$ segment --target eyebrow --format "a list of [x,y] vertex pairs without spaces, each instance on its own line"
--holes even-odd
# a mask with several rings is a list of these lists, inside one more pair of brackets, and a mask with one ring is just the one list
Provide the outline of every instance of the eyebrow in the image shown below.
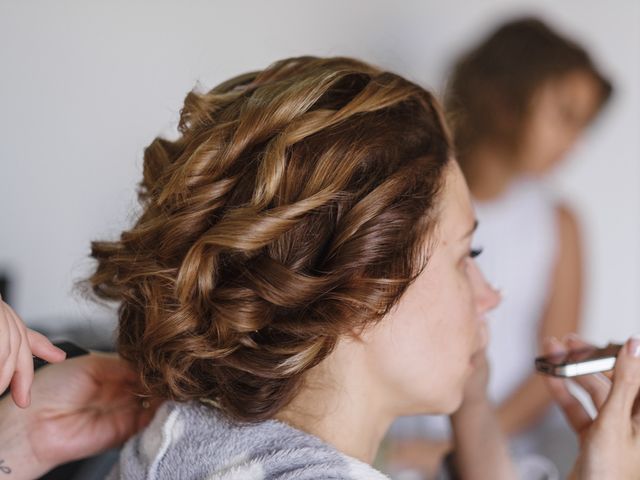
[[460,240],[465,239],[470,236],[475,232],[478,227],[479,223],[477,219],[476,219],[473,226]]

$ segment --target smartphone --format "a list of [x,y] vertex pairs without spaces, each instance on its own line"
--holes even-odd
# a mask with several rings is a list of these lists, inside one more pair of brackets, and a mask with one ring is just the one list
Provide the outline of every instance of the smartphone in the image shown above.
[[560,377],[572,377],[608,371],[613,369],[615,365],[617,355],[623,345],[611,343],[604,348],[591,347],[575,350],[559,354],[554,354],[546,356],[542,356],[535,359],[535,366],[537,371],[545,374]]

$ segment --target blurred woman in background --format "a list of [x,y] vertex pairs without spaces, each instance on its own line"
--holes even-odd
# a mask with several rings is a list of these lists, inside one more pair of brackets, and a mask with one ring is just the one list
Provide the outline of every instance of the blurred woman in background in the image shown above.
[[[488,277],[503,289],[504,300],[489,322],[491,340],[488,355],[492,369],[490,396],[497,406],[501,427],[511,438],[516,455],[541,452],[550,457],[543,444],[548,442],[548,427],[557,428],[558,423],[551,420],[540,424],[550,404],[550,398],[540,377],[534,374],[532,359],[541,351],[541,340],[546,337],[561,337],[579,329],[582,282],[582,260],[578,223],[571,209],[556,200],[545,184],[545,177],[561,162],[610,97],[613,88],[582,47],[533,18],[523,18],[502,25],[455,63],[445,96],[445,108],[454,133],[457,157],[469,185],[480,225],[476,237],[476,246],[488,247],[479,262]],[[405,438],[391,449],[392,462],[430,471],[449,448],[448,421],[440,419],[406,419],[394,428],[395,435]],[[572,451],[565,446],[558,455],[565,456]],[[433,441],[415,439],[426,435]],[[558,443],[556,430],[552,436]]]

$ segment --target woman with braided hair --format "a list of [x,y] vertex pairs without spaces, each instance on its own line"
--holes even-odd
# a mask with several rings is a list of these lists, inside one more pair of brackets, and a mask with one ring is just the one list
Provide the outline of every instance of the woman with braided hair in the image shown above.
[[[118,353],[132,364],[147,396],[166,400],[146,429],[128,441],[109,478],[188,479],[386,479],[370,465],[392,419],[405,414],[450,413],[456,444],[450,463],[463,478],[512,479],[515,473],[485,392],[488,373],[484,352],[487,340],[484,315],[500,301],[474,263],[471,239],[476,223],[467,187],[453,156],[449,135],[439,106],[430,93],[396,75],[348,58],[304,58],[283,59],[264,70],[236,77],[205,93],[188,93],[182,110],[177,140],[155,139],[146,150],[139,196],[142,208],[139,218],[118,240],[95,242],[91,251],[98,264],[89,282],[98,298],[119,303]],[[632,341],[618,365],[621,381],[615,384],[597,430],[584,423],[577,425],[586,436],[584,455],[576,466],[581,478],[595,478],[593,468],[638,468],[629,452],[636,438],[611,427],[630,424],[628,401],[637,394],[640,363]],[[571,418],[580,413],[559,385],[553,386]],[[600,384],[591,391],[609,392]],[[614,437],[616,450],[606,447]]]

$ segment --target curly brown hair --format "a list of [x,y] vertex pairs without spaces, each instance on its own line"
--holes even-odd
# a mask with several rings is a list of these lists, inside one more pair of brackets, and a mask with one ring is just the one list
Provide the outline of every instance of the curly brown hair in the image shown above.
[[178,126],[181,135],[175,142],[158,137],[145,149],[143,178],[139,193],[142,212],[132,229],[123,232],[118,241],[92,242],[92,255],[98,266],[88,281],[97,297],[120,302],[117,351],[137,368],[147,394],[182,401],[208,398],[238,421],[257,421],[272,417],[294,398],[308,369],[318,364],[331,352],[339,337],[379,320],[390,309],[426,263],[425,239],[437,216],[437,199],[450,155],[450,139],[438,104],[430,93],[403,78],[352,59],[303,57],[282,60],[261,71],[245,74],[225,82],[206,93],[188,93]]

